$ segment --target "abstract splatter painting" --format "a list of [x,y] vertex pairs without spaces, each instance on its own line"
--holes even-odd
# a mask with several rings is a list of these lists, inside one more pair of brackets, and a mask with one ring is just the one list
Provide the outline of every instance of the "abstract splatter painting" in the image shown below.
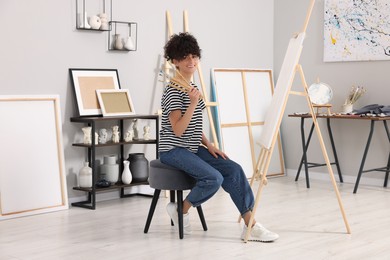
[[390,0],[325,0],[324,13],[324,62],[345,61],[361,61],[384,60],[390,60]]

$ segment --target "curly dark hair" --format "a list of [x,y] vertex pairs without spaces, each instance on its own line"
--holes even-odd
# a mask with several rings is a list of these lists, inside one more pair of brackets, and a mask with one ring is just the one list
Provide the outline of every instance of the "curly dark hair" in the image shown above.
[[177,34],[174,34],[169,40],[164,47],[164,56],[168,61],[171,60],[175,59],[179,61],[183,60],[186,56],[190,54],[195,55],[201,58],[201,50],[195,37],[192,35],[188,33],[181,33]]

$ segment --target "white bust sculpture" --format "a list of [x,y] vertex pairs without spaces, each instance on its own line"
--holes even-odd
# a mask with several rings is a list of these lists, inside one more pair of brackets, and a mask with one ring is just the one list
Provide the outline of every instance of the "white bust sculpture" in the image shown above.
[[145,125],[143,129],[144,131],[143,136],[144,140],[149,140],[150,138],[150,126]]
[[103,128],[99,130],[99,143],[101,144],[105,144],[107,141],[108,134],[107,129]]
[[92,130],[92,127],[83,127],[82,130],[84,134],[83,143],[86,144],[90,144],[88,145],[92,144],[92,138],[91,134]]
[[128,131],[125,133],[125,138],[124,138],[126,142],[132,141],[134,136],[134,133],[132,129]]

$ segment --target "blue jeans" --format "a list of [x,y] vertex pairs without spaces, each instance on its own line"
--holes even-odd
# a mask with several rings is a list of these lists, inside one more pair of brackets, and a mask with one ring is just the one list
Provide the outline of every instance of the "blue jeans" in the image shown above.
[[197,180],[195,187],[191,190],[186,199],[195,207],[200,205],[212,197],[218,190],[221,186],[231,197],[241,215],[253,209],[254,201],[254,196],[245,174],[241,166],[235,162],[229,159],[223,159],[222,157],[214,158],[205,147],[200,146],[197,153],[193,153],[184,148],[175,148],[167,152],[160,153],[160,158],[161,162],[182,170]]

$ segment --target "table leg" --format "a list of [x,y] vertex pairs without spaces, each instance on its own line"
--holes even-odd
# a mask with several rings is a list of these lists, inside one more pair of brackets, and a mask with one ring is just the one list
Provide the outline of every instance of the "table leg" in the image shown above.
[[387,187],[388,180],[390,168],[390,152],[389,154],[388,161],[386,171],[384,183],[384,187]]
[[374,125],[375,121],[373,120],[371,120],[371,124],[370,131],[368,139],[363,156],[359,170],[357,178],[354,189],[353,193],[356,193],[357,191],[360,180],[363,170],[366,158],[371,141],[374,129]]
[[329,135],[332,148],[335,161],[336,166],[338,173],[340,182],[341,182],[342,184],[343,180],[339,164],[338,158],[335,147],[333,136],[330,124],[330,118],[327,118],[327,126]]
[[301,133],[302,143],[303,153],[296,176],[295,181],[297,181],[299,177],[301,169],[303,164],[305,165],[305,169],[306,183],[307,188],[310,188],[310,185],[308,171],[307,157],[307,153],[306,153],[311,139],[314,128],[314,123],[313,123],[311,128],[309,134],[307,142],[305,142],[304,123],[304,119],[302,116],[301,121]]
[[[384,187],[387,187],[388,177],[389,177],[390,165],[390,151],[389,154],[388,161],[387,165],[385,178],[384,183]],[[387,121],[383,121],[384,125],[387,135],[389,143],[390,143],[390,135],[389,130],[387,125]]]

